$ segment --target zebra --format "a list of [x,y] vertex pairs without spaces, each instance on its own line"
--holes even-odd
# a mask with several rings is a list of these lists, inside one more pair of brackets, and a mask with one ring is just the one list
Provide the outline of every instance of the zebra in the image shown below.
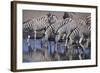
[[40,17],[33,18],[28,20],[24,22],[23,23],[23,32],[30,33],[31,32],[32,33],[33,32],[34,34],[34,31],[39,31],[40,32],[42,30],[46,30],[47,27],[52,24],[56,22],[58,18],[56,18],[58,17],[50,13],[48,13],[48,14],[40,16]]
[[[70,32],[71,31],[79,25],[81,26],[82,25],[86,23],[81,19],[76,17],[78,16],[75,16],[76,13],[70,12],[65,12],[63,17],[64,19],[67,18],[69,19],[68,23],[66,24],[67,25],[61,26],[57,32],[58,33],[57,38],[59,40],[60,40],[62,36],[64,40],[66,34],[67,36]],[[74,16],[74,17],[73,18],[73,16]]]
[[[83,39],[83,38],[86,38],[84,37],[85,34],[88,35],[88,39],[87,39],[87,42],[90,42],[90,30],[89,29],[92,28],[90,26],[87,25],[91,22],[89,21],[90,19],[88,19],[87,23],[84,20],[81,19],[78,19],[78,22],[76,22],[76,19],[72,19],[72,20],[71,19],[69,23],[60,28],[57,33],[58,33],[57,38],[59,40],[60,40],[63,33],[63,40],[65,38],[66,39],[66,42],[65,42],[65,49],[68,47],[68,42],[70,38],[70,42],[72,44],[72,42],[74,42],[76,43],[79,45],[84,49],[84,46],[81,43]],[[82,58],[80,57],[80,59]],[[78,38],[76,39],[76,38]],[[88,44],[88,45],[90,45]],[[89,23],[88,23],[89,22]],[[88,24],[87,23],[88,23]],[[84,35],[83,35],[84,34]],[[79,44],[78,43],[79,43]]]
[[[57,42],[61,39],[58,39],[62,36],[64,37],[62,33],[60,34],[61,36],[56,36],[59,35],[59,31],[63,26],[65,30],[65,25],[66,25],[72,21],[73,22],[71,19],[70,17],[69,19],[69,15],[65,12],[64,13],[63,19],[60,19],[55,23],[48,27],[45,33],[45,40],[49,40],[48,39],[53,37],[53,39],[55,42],[56,43],[55,48],[56,53],[57,51]],[[67,31],[62,31],[65,32]]]
[[[36,41],[37,35],[38,34],[38,31],[41,34],[41,31],[43,35],[46,30],[46,28],[56,22],[58,18],[57,18],[58,17],[50,13],[49,13],[45,15],[43,15],[39,17],[34,18],[27,20],[27,21],[23,22],[23,37],[27,38],[28,35],[30,35],[30,39],[34,37],[34,41]],[[35,53],[37,50],[36,48],[33,49],[33,48],[30,49],[34,50]],[[42,44],[43,40],[41,40],[41,44]],[[44,35],[41,38],[43,38]],[[31,46],[31,45],[30,46]],[[35,46],[34,46],[35,47]]]
[[[81,54],[82,56],[82,51],[84,55],[86,46],[87,45],[87,48],[90,44],[91,40],[89,39],[91,39],[90,34],[90,29],[87,28],[90,28],[86,25],[81,26],[83,25],[79,26],[81,27],[78,26],[72,30],[68,36],[67,36],[65,44],[65,48],[67,45],[67,48],[70,48],[69,43],[70,43],[72,47],[75,43],[76,44],[79,46],[77,47],[82,49],[81,53],[79,53],[79,59],[83,59],[82,58]],[[85,42],[86,45],[82,45],[84,44],[82,41],[86,41]]]
[[[57,55],[58,54],[58,50],[57,50],[57,43],[58,41],[56,40],[57,31],[63,26],[69,22],[70,19],[69,18],[63,19],[62,20],[61,19],[57,20],[58,21],[53,24],[46,29],[45,36],[44,38],[45,40],[48,43],[48,40],[51,41],[53,40],[56,45],[55,46],[53,50],[54,50],[54,53],[53,54],[55,54],[56,57],[58,57],[57,59],[59,60],[60,59],[59,55]],[[46,47],[48,47],[48,45]],[[55,54],[56,53],[56,54]]]
[[45,37],[47,40],[50,36],[51,38],[51,35],[56,35],[58,30],[61,29],[59,28],[66,24],[69,20],[70,19],[63,19],[65,20],[61,19],[63,20],[60,19],[58,20],[53,24],[49,26],[48,27],[46,30],[45,35]]
[[57,30],[57,36],[56,34],[57,40],[60,40],[62,36],[64,40],[65,37],[63,36],[68,35],[69,32],[76,27],[76,22],[70,18],[68,18],[69,20],[66,24],[59,28],[58,32]]

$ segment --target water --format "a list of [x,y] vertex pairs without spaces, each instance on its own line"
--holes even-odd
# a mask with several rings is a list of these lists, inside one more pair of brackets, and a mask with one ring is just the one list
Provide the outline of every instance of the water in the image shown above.
[[[35,39],[30,39],[30,44],[33,50],[36,49],[42,49],[41,46],[42,46],[41,43],[42,40],[41,39],[33,40]],[[27,39],[23,39],[23,52],[26,53],[28,52],[28,48]]]
[[[33,50],[36,49],[42,49],[42,45],[43,47],[42,42],[43,42],[42,39],[38,39],[34,40],[35,39],[30,39],[30,44]],[[55,42],[53,41],[48,41],[48,51],[49,55],[51,52],[53,54],[55,50]],[[28,48],[27,39],[23,39],[23,52],[26,53],[28,52]],[[57,48],[59,53],[64,53],[64,43],[60,42],[62,43],[58,43],[58,47]]]
[[[30,44],[33,51],[35,50],[33,49],[37,50],[37,49],[41,50],[45,48],[43,46],[44,44],[42,39],[37,39],[33,40],[35,39],[30,39]],[[55,53],[55,44],[57,44],[53,41],[48,41],[47,44],[47,51],[48,55],[51,55]],[[57,52],[60,54],[64,54],[65,52],[64,47],[65,49],[64,44],[66,43],[62,42],[58,42],[57,45]],[[23,39],[23,53],[26,53],[27,55],[28,51],[28,46],[27,39]],[[90,59],[91,57],[91,49],[90,48],[86,48],[85,50],[85,54],[84,59]],[[76,49],[78,48],[74,48],[73,51],[74,51],[73,54],[75,53],[75,55],[79,54],[82,50],[80,48]],[[26,57],[28,58],[23,59],[23,62],[29,62],[31,61],[27,59],[30,57]],[[65,59],[67,57],[62,56],[64,57],[65,61],[66,60],[68,59]],[[75,61],[77,59],[78,60],[77,56],[76,58],[75,56]],[[36,51],[36,53],[37,53],[37,52]],[[37,55],[36,54],[36,56],[37,56]]]

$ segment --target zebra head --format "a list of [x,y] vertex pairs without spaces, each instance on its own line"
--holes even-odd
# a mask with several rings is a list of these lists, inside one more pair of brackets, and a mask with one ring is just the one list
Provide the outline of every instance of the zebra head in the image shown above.
[[47,14],[48,18],[48,23],[49,21],[50,25],[54,23],[58,20],[57,16],[54,15],[50,13]]

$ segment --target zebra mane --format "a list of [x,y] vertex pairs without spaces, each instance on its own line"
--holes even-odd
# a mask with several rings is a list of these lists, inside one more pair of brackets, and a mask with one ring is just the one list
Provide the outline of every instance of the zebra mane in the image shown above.
[[[57,29],[56,34],[60,28],[62,28],[65,25],[72,21],[70,18],[66,18],[66,19],[64,19],[64,22],[62,22],[62,25],[58,27],[58,29]],[[68,20],[68,21],[67,20]],[[66,21],[67,21],[67,22]]]
[[44,18],[47,19],[47,15],[43,15],[38,17],[33,17],[32,20],[35,21],[33,20],[38,21],[39,21]]
[[27,19],[29,20],[24,21],[23,24],[30,22],[32,19]]
[[23,22],[23,24],[24,24],[33,20],[39,20],[45,17],[47,17],[47,15],[43,15],[39,17],[33,17]]

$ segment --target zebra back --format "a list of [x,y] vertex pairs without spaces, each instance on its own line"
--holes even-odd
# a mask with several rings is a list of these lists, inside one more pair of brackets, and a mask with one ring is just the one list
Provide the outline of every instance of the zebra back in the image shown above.
[[40,30],[44,28],[46,28],[51,24],[49,23],[51,20],[52,24],[54,22],[56,22],[57,18],[56,16],[52,15],[49,17],[46,15],[41,16],[36,18],[33,18],[24,22],[23,25],[23,29],[27,29],[27,31],[31,29],[34,30]]
[[68,18],[64,19],[61,20],[61,19],[56,20],[58,21],[48,27],[48,28],[45,30],[49,32],[52,31],[50,32],[56,35],[58,32],[58,30],[69,22],[70,22],[70,19]]

